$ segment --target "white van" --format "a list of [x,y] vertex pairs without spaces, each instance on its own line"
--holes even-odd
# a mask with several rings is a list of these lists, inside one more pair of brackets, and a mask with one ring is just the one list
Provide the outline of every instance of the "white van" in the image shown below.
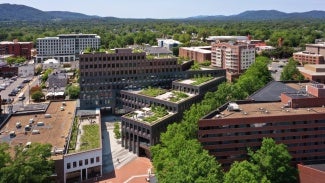
[[44,126],[44,122],[37,122],[37,126]]
[[45,114],[45,118],[51,118],[51,114]]
[[36,130],[32,130],[32,134],[40,134],[40,131],[35,129]]

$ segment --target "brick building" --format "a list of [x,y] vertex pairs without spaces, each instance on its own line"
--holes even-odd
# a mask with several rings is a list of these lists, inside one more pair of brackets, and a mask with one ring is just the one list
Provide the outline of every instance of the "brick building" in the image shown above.
[[298,164],[299,176],[300,183],[319,183],[324,182],[325,178],[325,164],[316,164],[308,165]]
[[180,47],[179,50],[179,57],[187,58],[191,60],[194,60],[200,63],[202,63],[205,61],[211,61],[211,46],[203,46],[199,47]]
[[[292,156],[292,163],[325,163],[325,107],[325,86],[322,84],[315,84],[311,83],[303,84],[294,83],[288,84],[287,89],[281,85],[271,85],[271,90],[263,90],[255,96],[263,95],[268,97],[270,92],[273,98],[269,101],[259,101],[253,100],[230,102],[226,104],[199,120],[198,124],[199,126],[198,139],[202,144],[204,148],[208,150],[211,155],[215,156],[218,161],[225,167],[229,167],[234,161],[240,161],[246,158],[248,146],[256,150],[261,144],[263,137],[269,137],[274,139],[278,143],[284,143],[288,148],[289,152]],[[284,90],[296,91],[290,92],[279,93]],[[275,98],[282,101],[274,101]]]
[[293,59],[299,62],[301,65],[306,64],[324,64],[324,56],[322,55],[307,51],[302,51],[304,52],[299,52],[293,53]]
[[314,81],[320,83],[324,83],[325,85],[325,64],[307,64],[303,66],[305,67],[298,67],[298,68],[300,72],[307,80]]
[[255,62],[255,45],[250,44],[245,42],[220,42],[216,41],[218,42],[212,43],[211,64],[211,66],[226,69],[227,73],[227,80],[231,81],[235,78],[236,78],[247,69],[248,69],[251,64]]
[[21,57],[25,57],[26,59],[30,59],[32,58],[31,53],[31,51],[33,47],[33,43],[31,42],[20,42],[17,40],[13,40],[15,41],[4,41],[0,42],[0,55],[12,55],[16,57],[20,56]]

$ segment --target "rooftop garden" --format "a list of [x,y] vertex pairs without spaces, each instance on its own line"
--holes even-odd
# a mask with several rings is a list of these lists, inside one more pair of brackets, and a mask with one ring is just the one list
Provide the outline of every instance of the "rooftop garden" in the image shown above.
[[172,98],[171,96],[169,100],[172,102],[177,102],[185,98],[189,97],[190,96],[185,93],[177,91],[174,91],[172,92],[173,94]]
[[178,57],[177,62],[179,63],[177,64],[182,64],[183,63],[190,60],[189,58],[183,57]]
[[85,125],[81,128],[83,128],[83,133],[81,137],[80,151],[84,151],[92,149],[99,148],[100,146],[100,140],[99,125],[97,124],[93,124],[89,125]]
[[162,94],[166,93],[166,90],[159,88],[153,88],[149,86],[147,89],[142,90],[139,94],[145,95],[151,97],[155,97]]
[[145,52],[141,49],[134,49],[133,48],[132,53],[140,53]]
[[196,86],[208,81],[214,78],[211,76],[196,76],[193,78],[191,79],[195,81],[191,84],[194,85]]
[[159,106],[154,106],[150,108],[152,109],[150,110],[154,113],[153,114],[147,117],[143,118],[143,122],[144,121],[151,123],[159,119],[160,118],[165,116],[168,115],[168,112],[166,108]]

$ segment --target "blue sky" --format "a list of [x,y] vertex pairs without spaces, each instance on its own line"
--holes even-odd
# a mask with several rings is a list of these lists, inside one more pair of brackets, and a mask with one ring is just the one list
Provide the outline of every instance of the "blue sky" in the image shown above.
[[0,0],[0,4],[4,3],[21,4],[33,7],[45,11],[67,11],[83,13],[88,15],[111,16],[122,18],[181,18],[200,15],[231,15],[240,13],[249,10],[277,10],[285,12],[301,12],[313,10],[325,10],[325,0],[222,0],[224,1],[218,0],[9,0]]

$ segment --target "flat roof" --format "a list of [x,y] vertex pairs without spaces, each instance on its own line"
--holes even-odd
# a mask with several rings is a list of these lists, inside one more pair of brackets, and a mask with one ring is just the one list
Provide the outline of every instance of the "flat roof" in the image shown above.
[[220,112],[220,115],[212,117],[212,119],[222,118],[224,119],[243,118],[258,117],[279,116],[286,116],[296,114],[296,115],[300,114],[300,115],[325,113],[325,108],[321,107],[301,108],[284,108],[284,104],[280,102],[273,102],[269,103],[255,103],[239,104],[239,111],[228,111],[226,108],[225,110]]
[[325,47],[325,44],[323,43],[320,43],[316,44],[306,44],[306,46],[314,46],[321,47]]
[[[70,128],[74,119],[75,110],[76,106],[76,101],[65,101],[66,106],[64,106],[65,110],[61,112],[60,108],[62,105],[62,101],[58,102],[51,102],[45,113],[33,114],[28,114],[22,115],[12,116],[7,123],[3,126],[1,130],[0,141],[9,143],[11,147],[20,144],[24,145],[28,142],[35,143],[50,143],[54,147],[61,149],[63,149],[66,143],[66,138],[68,137]],[[32,129],[25,135],[25,126],[29,124],[29,119],[33,119]],[[9,135],[10,131],[15,131],[16,136],[11,139]],[[34,130],[39,130],[39,134],[32,134],[31,131]],[[17,129],[16,125],[17,121],[21,123],[21,127]],[[44,114],[50,114],[51,118],[46,118]],[[44,125],[40,126],[36,124],[43,121]]]
[[195,51],[200,53],[211,54],[211,50],[206,50],[207,48],[211,48],[211,46],[206,46],[208,47],[182,47],[183,49],[191,51]]
[[125,90],[127,92],[136,94],[145,96],[150,98],[162,100],[174,103],[178,103],[182,101],[184,101],[191,97],[195,96],[195,94],[185,92],[181,91],[183,93],[189,96],[185,98],[183,98],[180,100],[176,102],[171,101],[170,98],[174,96],[173,91],[176,92],[180,92],[177,90],[173,90],[167,91],[164,93],[160,95],[153,97],[147,95],[141,94],[140,93],[144,90],[136,90],[138,91],[133,90],[129,91]]
[[282,100],[280,99],[281,93],[285,92],[290,93],[295,93],[299,91],[298,89],[293,88],[290,86],[284,83],[276,81],[272,81],[269,83],[264,87],[248,97],[249,99],[253,99],[255,101],[278,101]]
[[[309,75],[316,76],[325,76],[325,72],[316,72],[312,70],[307,69],[304,67],[297,67],[300,72],[305,73]],[[317,67],[320,68],[325,68],[325,64],[324,63],[324,67]]]
[[297,52],[292,54],[297,55],[311,56],[320,56],[318,57],[322,56],[323,56],[323,55],[310,52],[304,51],[302,52]]
[[314,164],[310,165],[306,165],[304,166],[310,167],[314,169],[319,170],[325,172],[325,164]]

